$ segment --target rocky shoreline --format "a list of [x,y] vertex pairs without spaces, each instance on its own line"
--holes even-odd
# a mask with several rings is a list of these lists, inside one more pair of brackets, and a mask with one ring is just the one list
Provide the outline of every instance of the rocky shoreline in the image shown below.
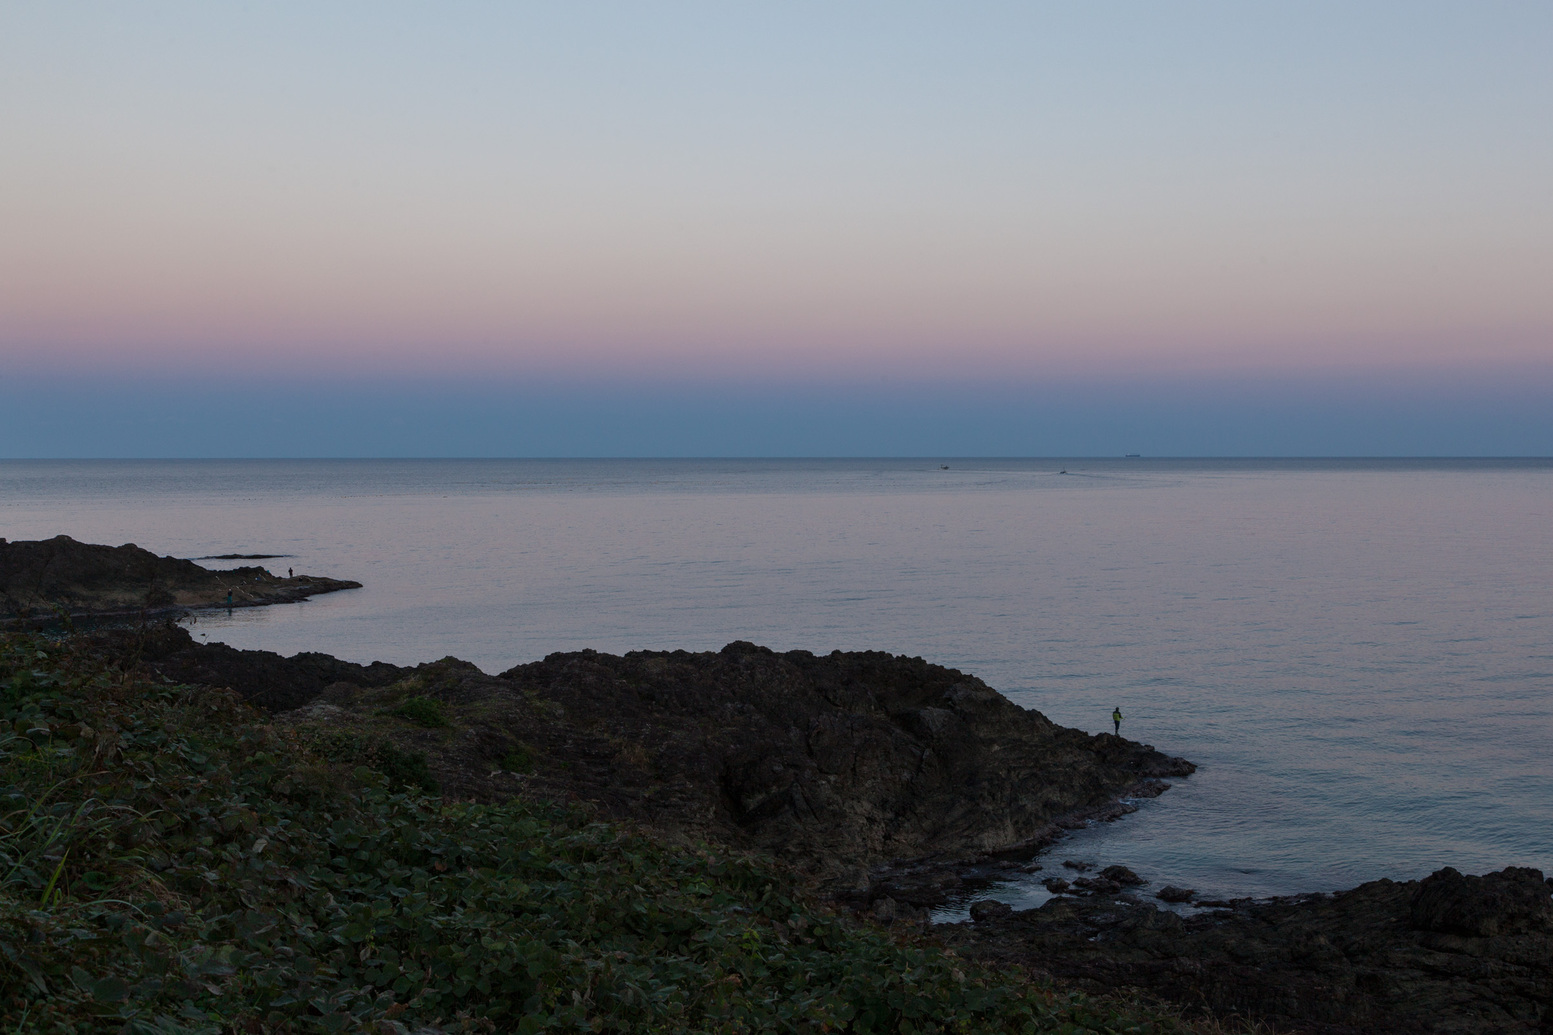
[[[1532,1033],[1553,1031],[1553,901],[1542,873],[1523,869],[1470,878],[1446,869],[1421,882],[1376,881],[1339,894],[1219,903],[1187,916],[1150,902],[1125,866],[1048,877],[1058,894],[1038,909],[1018,911],[990,900],[974,903],[970,922],[932,924],[929,911],[1000,878],[1041,868],[1032,859],[1077,825],[1116,818],[1194,770],[1192,764],[1122,738],[1070,731],[1013,704],[974,677],[915,659],[876,653],[778,653],[743,642],[712,652],[563,653],[493,676],[453,657],[414,667],[352,664],[321,654],[280,655],[194,643],[184,630],[168,625],[98,635],[163,679],[232,688],[300,735],[342,745],[385,741],[422,754],[445,795],[497,801],[515,794],[591,802],[603,816],[691,842],[704,839],[778,856],[835,902],[874,922],[917,926],[969,957],[1022,968],[1090,991],[1134,991],[1188,1010],[1267,1025],[1277,1031],[1348,1035],[1373,1032]],[[1192,897],[1185,889],[1154,889],[1166,899]]]
[[0,628],[39,621],[165,616],[200,608],[263,606],[300,601],[312,596],[362,586],[358,582],[313,576],[280,577],[259,566],[245,566],[227,570],[209,570],[189,560],[158,556],[131,543],[116,547],[83,543],[62,534],[46,541],[0,541]]
[[[1185,914],[1144,898],[1146,881],[1123,866],[1047,873],[1051,901],[1027,911],[986,899],[972,903],[970,921],[932,924],[929,913],[1001,879],[1042,869],[1035,858],[1073,828],[1120,817],[1195,770],[1192,763],[1110,734],[1085,735],[1017,706],[970,674],[877,652],[781,653],[740,641],[714,652],[567,653],[491,675],[453,657],[413,667],[352,664],[323,654],[278,655],[197,642],[170,621],[83,633],[126,666],[167,681],[230,688],[299,736],[347,753],[373,749],[419,760],[421,778],[455,798],[498,802],[514,795],[590,802],[601,816],[691,843],[708,840],[777,857],[829,899],[874,922],[917,926],[968,957],[1020,968],[1090,991],[1136,993],[1219,1018],[1320,1035],[1553,1032],[1553,890],[1539,871],[1515,868],[1475,878],[1445,868],[1422,881],[1374,881],[1348,891],[1259,901],[1205,902]],[[0,543],[0,612],[14,622],[55,614],[145,614],[204,606],[260,606],[359,585],[330,579],[280,579],[257,567],[215,572],[133,547],[99,547],[58,538],[37,543]],[[1156,888],[1159,902],[1189,902],[1190,889]]]
[[1017,965],[1089,991],[1135,989],[1171,1003],[1275,1025],[1276,1030],[1346,1035],[1365,1033],[1541,1033],[1553,1022],[1553,901],[1548,880],[1537,870],[1513,868],[1479,877],[1445,868],[1420,881],[1377,880],[1334,895],[1315,894],[1260,901],[1242,900],[1187,916],[1161,909],[1133,894],[1059,895],[1038,909],[1015,911],[999,903],[978,903],[969,922],[936,926],[937,934],[966,955],[989,962]]
[[[588,651],[558,655],[493,676],[453,657],[412,668],[355,665],[320,654],[280,655],[195,643],[183,629],[167,625],[104,635],[163,679],[232,688],[281,722],[317,736],[384,737],[423,754],[445,794],[495,801],[517,792],[593,802],[604,815],[687,838],[705,838],[782,857],[829,893],[865,908],[887,895],[917,907],[941,903],[969,869],[998,858],[1029,857],[1076,824],[1130,809],[1120,799],[1154,795],[1195,768],[1191,763],[1109,734],[1089,736],[1017,706],[972,676],[914,659],[873,652],[814,655],[734,643],[717,652],[635,652],[622,658]],[[394,715],[410,699],[423,702],[442,722],[419,727]]]

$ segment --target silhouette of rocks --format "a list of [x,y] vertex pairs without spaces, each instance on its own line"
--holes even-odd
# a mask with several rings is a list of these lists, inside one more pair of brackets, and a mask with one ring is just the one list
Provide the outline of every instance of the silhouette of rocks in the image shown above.
[[0,538],[0,624],[12,624],[29,619],[52,619],[63,613],[74,618],[163,614],[190,608],[227,606],[229,593],[232,607],[248,607],[298,601],[318,594],[359,587],[361,583],[316,577],[279,578],[261,567],[248,566],[214,572],[188,560],[160,556],[131,544],[114,547],[81,543],[63,534],[49,540],[9,542]]
[[1168,885],[1156,891],[1155,897],[1163,901],[1174,903],[1190,902],[1195,895],[1195,890]]
[[302,653],[289,658],[267,651],[239,650],[221,643],[199,644],[185,629],[167,622],[142,629],[105,631],[94,638],[148,668],[169,681],[230,688],[256,706],[275,713],[295,709],[318,699],[332,685],[343,683],[355,687],[383,687],[403,678],[408,670],[379,662],[365,667],[317,653]]

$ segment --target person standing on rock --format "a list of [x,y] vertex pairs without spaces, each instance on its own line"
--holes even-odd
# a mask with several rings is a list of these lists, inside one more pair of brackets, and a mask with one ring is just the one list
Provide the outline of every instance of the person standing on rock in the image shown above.
[[1113,708],[1112,718],[1115,729],[1115,734],[1119,736],[1120,723],[1121,723],[1123,717],[1119,707]]

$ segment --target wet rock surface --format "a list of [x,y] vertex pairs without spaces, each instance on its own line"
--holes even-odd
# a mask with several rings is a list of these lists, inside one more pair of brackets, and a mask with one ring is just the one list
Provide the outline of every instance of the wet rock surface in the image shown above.
[[1420,882],[1375,881],[1333,896],[1305,896],[1261,902],[1238,901],[1233,908],[1183,916],[1129,896],[1056,897],[1040,908],[934,928],[963,952],[987,960],[1021,964],[1097,992],[1135,987],[1188,1008],[1269,1023],[1280,1031],[1349,1035],[1362,1033],[1543,1033],[1553,1029],[1553,891],[1537,870],[1511,869],[1475,878],[1444,869]]
[[1014,911],[1010,905],[995,900],[988,899],[976,901],[969,906],[970,919],[974,922],[985,922],[1010,916]]
[[132,544],[115,547],[82,543],[63,535],[46,540],[9,542],[0,538],[0,625],[67,615],[73,618],[162,614],[191,608],[228,606],[249,607],[298,601],[314,595],[361,586],[356,582],[308,576],[281,578],[255,565],[214,572],[188,560],[159,556]]

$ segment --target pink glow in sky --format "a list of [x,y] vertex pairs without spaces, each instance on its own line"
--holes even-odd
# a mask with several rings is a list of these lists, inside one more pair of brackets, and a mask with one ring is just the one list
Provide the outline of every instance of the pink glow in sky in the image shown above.
[[500,374],[673,370],[802,376],[889,369],[904,376],[1022,377],[1052,371],[1448,367],[1553,363],[1553,14],[1547,4],[1345,3],[1252,9],[1242,4],[785,5],[765,13],[706,3],[634,7],[422,5],[264,5],[248,11],[192,3],[7,6],[0,24],[0,357],[10,370],[174,370]]

